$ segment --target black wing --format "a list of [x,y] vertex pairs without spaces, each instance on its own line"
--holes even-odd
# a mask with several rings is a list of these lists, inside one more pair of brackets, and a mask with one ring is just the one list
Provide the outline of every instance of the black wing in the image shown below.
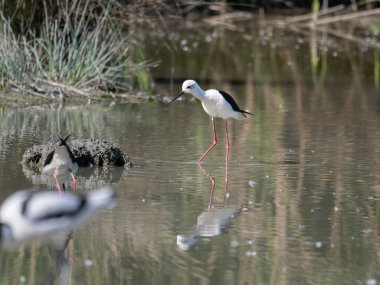
[[53,159],[54,153],[56,151],[52,150],[54,151],[50,152],[46,158],[44,165],[45,166],[51,163],[52,159]]
[[46,212],[43,216],[37,217],[33,220],[40,221],[52,219],[64,217],[71,217],[76,215],[86,206],[87,202],[87,200],[83,197],[81,197],[80,202],[76,208],[74,209],[66,209],[62,208],[62,209],[56,211]]
[[70,158],[72,162],[76,162],[76,160],[71,150],[67,145],[66,148],[67,146],[67,150],[69,154]]
[[245,113],[246,114],[254,115],[252,113],[248,112],[245,111],[240,109],[240,108],[235,101],[232,96],[225,92],[220,90],[218,90],[226,101],[229,103],[234,111],[242,113],[245,117]]
[[36,204],[40,205],[40,201],[41,197],[37,197],[39,193],[45,194],[42,192],[35,192],[31,191],[30,193],[23,203],[21,210],[23,215],[29,219],[37,222],[40,221],[58,218],[65,217],[71,217],[77,215],[87,204],[87,200],[85,196],[79,195],[73,196],[68,199],[66,198],[67,203],[62,202],[56,199],[50,200],[53,206],[51,207],[46,207],[38,208]]

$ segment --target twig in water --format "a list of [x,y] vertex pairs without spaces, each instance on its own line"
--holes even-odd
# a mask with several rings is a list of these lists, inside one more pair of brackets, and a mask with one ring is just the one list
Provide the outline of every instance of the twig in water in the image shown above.
[[31,90],[29,90],[23,87],[12,81],[9,81],[10,85],[15,87],[20,90],[31,94],[32,95],[52,100],[53,99],[48,96],[35,92]]
[[95,98],[88,93],[84,91],[79,89],[72,86],[65,85],[61,83],[51,81],[43,79],[37,78],[35,79],[44,83],[45,83],[54,87],[58,87],[70,92],[74,93],[87,98],[90,99],[101,100],[97,98]]
[[334,16],[322,19],[318,19],[315,23],[317,25],[323,25],[332,23],[337,22],[345,21],[355,19],[366,16],[370,16],[380,14],[380,8],[377,8],[379,9],[375,9],[366,11],[361,11],[339,16]]

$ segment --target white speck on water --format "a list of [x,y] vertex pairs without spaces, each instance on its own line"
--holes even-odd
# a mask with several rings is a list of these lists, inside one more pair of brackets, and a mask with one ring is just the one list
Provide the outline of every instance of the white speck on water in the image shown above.
[[336,192],[333,192],[332,195],[335,196],[336,196]]
[[340,211],[339,210],[339,207],[336,207],[335,205],[334,210],[336,212]]
[[255,251],[247,251],[246,254],[247,257],[252,257],[257,255]]
[[254,156],[250,156],[250,159],[254,159]]
[[187,39],[184,39],[180,41],[180,45],[182,46],[186,46],[188,43]]
[[230,243],[230,247],[234,248],[239,246],[240,245],[238,241],[234,240],[233,239]]
[[20,283],[25,283],[26,281],[26,277],[23,275],[21,275],[19,279],[20,281]]
[[305,229],[305,225],[301,224],[298,225],[299,230],[304,230]]
[[317,241],[316,243],[315,241],[315,247],[319,249],[320,248],[322,247],[323,243],[321,241]]
[[248,184],[252,189],[256,184],[256,182],[252,180],[250,180],[249,179]]
[[87,267],[89,267],[93,266],[93,261],[91,259],[87,259],[84,261],[84,265]]
[[248,240],[245,242],[249,245],[252,245],[253,243],[253,241],[252,240]]
[[187,180],[190,181],[193,179],[193,178],[189,176],[188,178],[187,176]]
[[142,202],[145,203],[146,201],[145,197],[144,199],[143,197]]
[[269,175],[264,176],[267,178],[269,178]]
[[227,197],[225,198],[229,198],[230,197],[230,193],[228,191],[225,196]]
[[355,237],[353,236],[352,235],[351,240],[355,240]]
[[333,242],[330,246],[331,248],[335,248],[335,244]]
[[373,278],[369,279],[368,279],[366,283],[368,285],[376,285],[377,284],[377,280]]
[[252,205],[250,204],[253,204],[253,202],[254,201],[250,200],[249,199],[248,204]]
[[335,51],[332,53],[333,57],[337,57],[338,56],[338,52]]
[[310,212],[313,213],[314,211],[314,209],[311,209]]
[[242,210],[244,212],[248,212],[249,210],[247,207],[243,207]]

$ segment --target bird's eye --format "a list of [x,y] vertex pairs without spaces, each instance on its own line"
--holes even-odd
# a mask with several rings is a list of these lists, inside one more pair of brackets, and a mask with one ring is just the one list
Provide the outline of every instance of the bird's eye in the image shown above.
[[194,86],[190,85],[186,88],[188,89],[192,89],[192,87]]

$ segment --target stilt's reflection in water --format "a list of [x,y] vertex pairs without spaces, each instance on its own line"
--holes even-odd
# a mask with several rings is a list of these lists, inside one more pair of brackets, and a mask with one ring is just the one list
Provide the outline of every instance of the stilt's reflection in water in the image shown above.
[[223,203],[221,208],[216,208],[214,204],[215,180],[214,176],[204,167],[200,164],[198,164],[204,174],[211,182],[211,188],[208,209],[200,214],[197,218],[197,222],[195,230],[192,230],[189,234],[181,235],[177,235],[177,245],[180,249],[185,251],[190,249],[194,245],[195,245],[199,237],[211,237],[219,235],[225,232],[232,219],[238,214],[240,210],[238,206],[234,205],[225,206],[225,202],[227,195],[227,184],[228,178],[225,177],[225,191],[224,196]]
[[52,260],[53,268],[51,268],[47,276],[46,281],[44,284],[48,285],[53,284],[66,285],[70,283],[70,265],[67,259],[67,247],[72,237],[72,231],[56,234],[50,238],[47,243],[49,256]]

